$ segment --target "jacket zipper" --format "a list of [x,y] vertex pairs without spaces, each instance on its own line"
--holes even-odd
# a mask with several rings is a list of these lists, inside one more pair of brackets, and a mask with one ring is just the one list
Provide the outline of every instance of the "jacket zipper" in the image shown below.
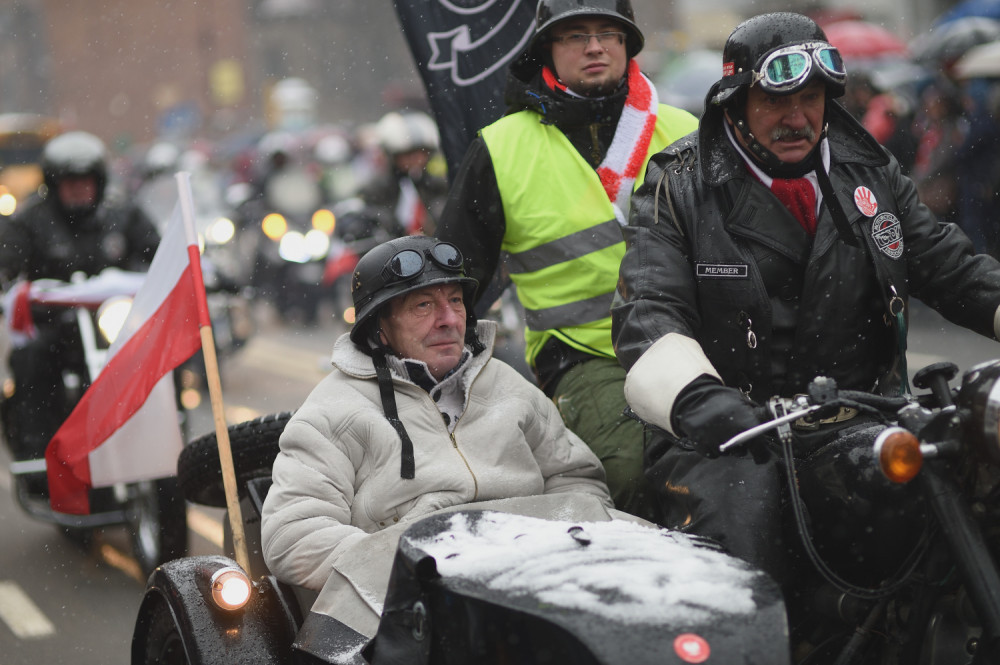
[[475,501],[478,496],[478,481],[465,456],[459,448],[453,432],[448,432],[454,448],[462,459],[474,482],[474,495],[472,500]]
[[595,167],[600,165],[601,158],[599,136],[599,123],[593,123],[589,125],[592,143],[591,149],[592,163]]

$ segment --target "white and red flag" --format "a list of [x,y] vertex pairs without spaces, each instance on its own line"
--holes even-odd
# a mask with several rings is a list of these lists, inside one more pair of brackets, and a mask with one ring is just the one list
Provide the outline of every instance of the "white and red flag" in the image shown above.
[[201,348],[200,328],[210,325],[197,239],[191,209],[190,183],[185,174],[178,174],[181,196],[146,277],[133,302],[124,326],[110,349],[108,362],[50,442],[45,453],[51,507],[56,511],[71,514],[89,514],[88,489],[123,482],[134,482],[176,475],[176,461],[183,444],[179,425],[172,371]]

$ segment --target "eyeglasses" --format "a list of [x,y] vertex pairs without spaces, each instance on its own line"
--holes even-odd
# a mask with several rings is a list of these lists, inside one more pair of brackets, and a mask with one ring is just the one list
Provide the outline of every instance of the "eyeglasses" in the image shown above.
[[758,83],[765,92],[787,92],[795,90],[809,80],[814,64],[830,82],[841,83],[846,79],[846,71],[842,57],[836,48],[825,42],[809,42],[775,50],[765,58],[758,72],[754,72],[751,85]]
[[585,33],[575,33],[558,36],[553,36],[550,41],[567,45],[572,48],[583,50],[589,45],[592,38],[596,38],[600,46],[604,48],[608,48],[614,45],[620,45],[624,43],[626,35],[624,32],[614,31],[595,33],[591,34]]
[[441,268],[450,272],[459,273],[463,272],[464,259],[459,249],[450,243],[440,242],[430,248],[420,251],[413,249],[402,250],[391,257],[382,270],[386,285],[413,278],[421,274],[426,266],[426,258],[428,257]]

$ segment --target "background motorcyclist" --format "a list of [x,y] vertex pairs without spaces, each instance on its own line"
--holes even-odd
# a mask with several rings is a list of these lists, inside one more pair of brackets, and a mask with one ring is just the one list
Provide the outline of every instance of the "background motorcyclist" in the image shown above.
[[[662,431],[647,449],[647,473],[657,490],[667,525],[716,538],[732,552],[786,582],[788,571],[781,522],[782,481],[779,463],[764,441],[753,442],[751,455],[719,455],[719,444],[759,423],[758,406],[771,396],[804,393],[812,377],[831,376],[841,388],[896,394],[906,389],[905,343],[908,296],[915,295],[954,322],[996,340],[1000,318],[1000,262],[975,253],[967,237],[954,225],[940,223],[918,199],[914,184],[901,174],[898,163],[834,99],[844,92],[843,62],[814,21],[798,14],[778,13],[754,17],[738,25],[725,44],[722,78],[710,89],[699,131],[652,158],[644,185],[635,194],[613,318],[616,352],[628,372],[625,392],[635,413]],[[835,432],[852,421],[826,425]]]
[[[44,185],[0,232],[0,275],[7,282],[17,279],[35,280],[45,278],[69,281],[76,272],[91,276],[109,267],[143,271],[152,261],[159,239],[155,226],[136,205],[106,197],[109,174],[106,148],[98,137],[84,131],[73,131],[55,137],[46,144],[42,157]],[[78,352],[53,320],[47,319],[44,312],[34,312],[37,336],[11,350],[9,361],[15,384],[5,408],[15,410],[19,429],[19,447],[15,454],[24,457],[40,455],[72,405],[66,403],[60,385],[67,355]]]
[[374,127],[375,139],[386,160],[384,171],[363,186],[360,196],[370,208],[378,212],[381,225],[394,237],[417,233],[434,234],[448,191],[444,160],[439,151],[439,135],[436,124],[427,114],[419,111],[393,111],[383,116]]
[[498,291],[489,288],[499,265],[510,275],[526,313],[526,360],[544,391],[555,400],[566,423],[601,457],[617,508],[652,519],[654,507],[641,472],[643,426],[625,415],[624,372],[613,355],[609,310],[624,249],[620,229],[625,222],[633,182],[639,182],[648,157],[697,127],[692,114],[663,104],[654,105],[655,89],[633,60],[645,43],[629,0],[539,0],[534,33],[523,54],[510,66],[506,87],[507,114],[473,139],[453,184],[437,235],[461,247],[470,260],[470,271],[481,284],[474,303],[480,313],[496,299]]
[[608,508],[612,507],[599,460],[563,423],[551,401],[512,368],[492,357],[495,323],[478,321],[463,303],[477,283],[464,275],[462,255],[454,246],[426,236],[409,236],[388,241],[363,256],[354,272],[352,292],[357,313],[355,326],[335,342],[332,358],[333,370],[294,414],[283,431],[262,516],[263,553],[269,569],[282,581],[318,590],[335,577],[337,559],[374,532],[439,509],[475,501],[576,491],[595,496]]
[[47,143],[42,156],[44,188],[29,200],[4,229],[0,238],[0,273],[7,281],[20,277],[28,279],[49,278],[68,280],[77,270],[91,276],[108,267],[139,269],[149,265],[160,238],[149,218],[137,207],[127,202],[105,198],[109,178],[107,151],[102,141],[91,133],[75,131],[57,136]]

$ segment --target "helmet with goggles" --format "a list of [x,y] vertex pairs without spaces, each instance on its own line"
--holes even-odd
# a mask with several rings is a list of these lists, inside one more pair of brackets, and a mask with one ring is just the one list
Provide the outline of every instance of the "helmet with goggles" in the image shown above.
[[[466,276],[464,270],[464,258],[456,246],[427,236],[407,236],[383,243],[365,254],[357,264],[352,281],[352,297],[355,309],[356,321],[350,333],[351,340],[364,349],[368,349],[367,340],[381,308],[391,299],[425,287],[454,283],[461,284],[466,302],[470,304],[478,285],[477,280]],[[467,306],[467,341],[475,332],[475,318],[471,306]]]
[[723,51],[723,75],[710,92],[710,103],[725,104],[737,92],[757,85],[767,93],[780,96],[798,92],[818,76],[825,83],[828,98],[843,96],[845,90],[846,72],[843,60],[838,50],[830,44],[823,30],[810,18],[796,13],[778,12],[752,17],[736,27],[728,38]]

